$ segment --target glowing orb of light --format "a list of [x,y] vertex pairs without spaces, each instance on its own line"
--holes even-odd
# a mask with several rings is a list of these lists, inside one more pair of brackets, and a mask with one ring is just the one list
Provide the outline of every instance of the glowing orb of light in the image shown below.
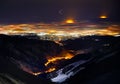
[[74,20],[73,19],[69,19],[65,21],[67,22],[65,23],[70,24],[74,23]]
[[99,17],[102,19],[106,19],[108,17],[104,15],[103,15]]

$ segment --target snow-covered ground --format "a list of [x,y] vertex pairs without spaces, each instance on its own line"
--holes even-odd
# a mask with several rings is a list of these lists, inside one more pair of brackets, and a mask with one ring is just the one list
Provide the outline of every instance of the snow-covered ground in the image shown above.
[[[81,70],[85,69],[85,67],[81,67],[79,66],[89,61],[87,60],[81,60],[79,61],[78,61],[68,65],[61,69],[55,72],[56,75],[57,73],[57,76],[53,77],[51,77],[51,81],[54,82],[60,83],[65,81],[66,79],[70,78],[70,77],[75,75],[75,74]],[[65,73],[65,69],[69,68],[71,69],[67,70],[66,71]],[[51,74],[52,74],[52,73],[51,72]],[[53,74],[54,76],[54,73]]]

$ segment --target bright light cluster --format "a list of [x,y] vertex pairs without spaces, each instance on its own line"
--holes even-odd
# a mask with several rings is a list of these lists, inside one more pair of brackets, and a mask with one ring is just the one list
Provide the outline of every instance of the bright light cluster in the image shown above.
[[[119,36],[120,34],[120,25],[106,25],[108,26],[104,25],[92,24],[86,23],[78,24],[80,23],[71,25],[67,24],[57,24],[59,23],[47,24],[39,23],[37,24],[22,24],[6,25],[0,25],[0,34],[15,35],[25,35],[30,33],[35,34],[36,34],[41,38],[39,39],[48,40],[52,40],[57,41],[69,39],[76,38],[83,36],[92,35],[104,35]],[[72,20],[68,20],[68,24],[70,22],[71,24]]]

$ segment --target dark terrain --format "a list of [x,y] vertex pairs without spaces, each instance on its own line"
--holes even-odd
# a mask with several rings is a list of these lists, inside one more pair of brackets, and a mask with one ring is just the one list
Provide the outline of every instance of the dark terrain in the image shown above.
[[[21,82],[25,83],[26,84],[54,84],[49,80],[48,80],[46,76],[42,78],[42,76],[34,76],[30,74],[29,75],[30,71],[36,72],[39,71],[43,71],[47,69],[44,65],[44,64],[47,60],[46,61],[46,56],[54,56],[59,55],[61,51],[65,49],[68,50],[73,50],[75,51],[80,50],[84,50],[88,52],[84,54],[79,54],[72,59],[68,60],[63,63],[58,64],[61,65],[58,69],[63,67],[69,64],[79,60],[91,59],[92,57],[92,60],[80,66],[84,66],[85,68],[86,69],[82,70],[73,76],[69,79],[68,79],[63,83],[68,84],[72,84],[76,82],[76,80],[78,84],[120,84],[119,77],[120,79],[120,72],[119,68],[120,60],[119,62],[120,48],[120,37],[104,36],[89,36],[76,39],[63,41],[64,46],[61,46],[51,41],[45,41],[37,39],[30,39],[25,37],[19,36],[12,36],[0,35],[0,80],[0,84],[22,84]],[[19,83],[15,83],[12,79],[11,81],[10,77],[16,80]],[[27,71],[25,71],[21,69],[25,69]]]

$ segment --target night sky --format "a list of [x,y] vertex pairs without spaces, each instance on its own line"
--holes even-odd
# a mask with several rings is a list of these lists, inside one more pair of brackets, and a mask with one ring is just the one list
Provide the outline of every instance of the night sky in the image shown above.
[[0,22],[35,22],[48,22],[61,21],[67,18],[75,18],[77,20],[89,20],[98,18],[101,15],[107,15],[110,20],[117,21],[119,22],[120,21],[119,4],[119,0],[0,0]]

